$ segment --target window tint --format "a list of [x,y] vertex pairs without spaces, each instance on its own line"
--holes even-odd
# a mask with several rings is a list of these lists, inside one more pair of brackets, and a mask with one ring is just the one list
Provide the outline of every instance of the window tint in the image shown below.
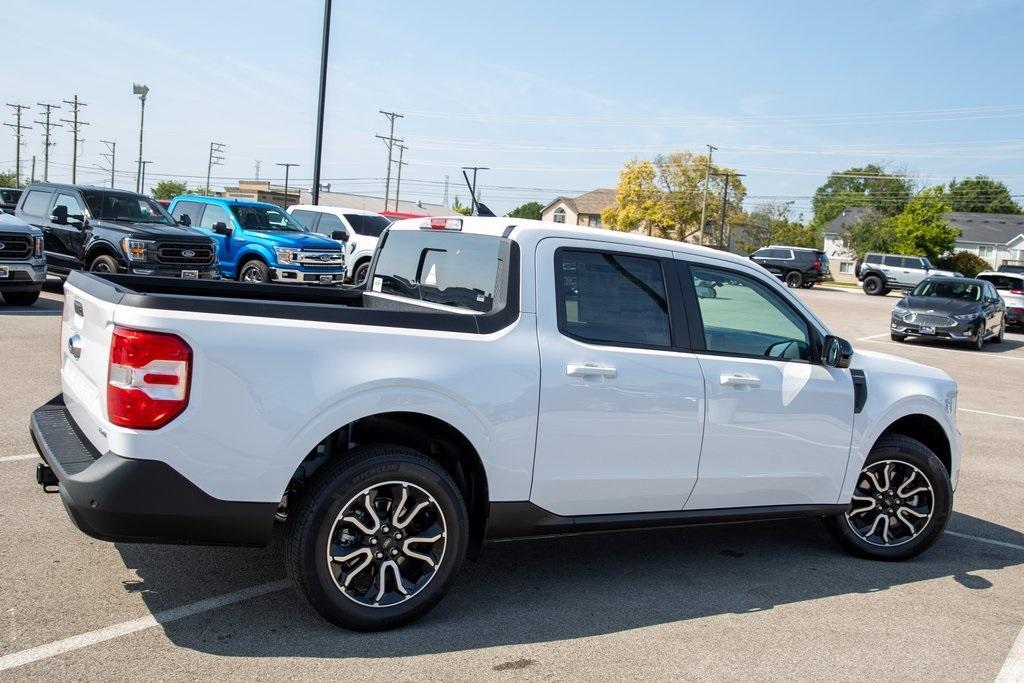
[[730,354],[760,356],[787,359],[809,359],[811,354],[810,336],[807,323],[779,294],[760,281],[734,272],[696,266],[690,266],[703,323],[707,351]]
[[176,204],[172,213],[172,217],[177,221],[181,222],[183,216],[188,215],[192,225],[197,225],[201,217],[202,213],[203,205],[197,202],[181,201]]
[[75,196],[63,193],[58,193],[57,198],[54,204],[54,209],[58,206],[63,206],[67,208],[67,214],[69,218],[75,218],[80,219],[84,217],[85,213],[83,206]]
[[291,212],[292,217],[298,220],[309,230],[313,230],[315,226],[317,218],[320,214],[317,212],[296,209]]
[[342,220],[334,214],[322,213],[316,229],[319,233],[329,236],[335,231],[343,231],[348,232]]
[[22,211],[27,214],[34,216],[45,216],[53,193],[45,191],[37,190],[29,190],[26,195],[22,207]]
[[1024,289],[1024,278],[1018,277],[1013,277],[1006,275],[980,275],[978,278],[986,281],[992,283],[997,290],[1020,290]]
[[909,269],[924,269],[920,258],[902,258],[902,267]]
[[884,265],[888,266],[897,267],[902,267],[902,258],[895,256],[884,256]]
[[620,254],[559,250],[556,257],[556,288],[559,311],[559,327],[566,334],[588,342],[666,347],[671,346],[670,323],[663,272],[660,259]]
[[391,232],[378,256],[369,290],[431,303],[442,304],[483,313],[500,311],[505,305],[509,252],[509,241],[495,236],[464,234],[459,232],[406,230]]
[[228,218],[227,213],[223,207],[212,204],[206,204],[201,221],[199,226],[205,228],[212,229],[215,223],[223,223],[228,226],[232,224]]
[[379,237],[386,228],[390,225],[391,221],[383,216],[364,215],[356,214],[346,214],[345,217],[356,233],[360,235],[375,237]]
[[881,263],[881,256],[877,254],[870,254],[865,257],[865,263],[876,264]]

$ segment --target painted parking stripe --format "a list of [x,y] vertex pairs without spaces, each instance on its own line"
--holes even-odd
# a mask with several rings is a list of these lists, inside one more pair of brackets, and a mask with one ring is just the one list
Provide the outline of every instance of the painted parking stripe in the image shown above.
[[1013,420],[1024,421],[1024,417],[978,410],[974,409],[958,408],[958,412],[963,412],[979,414]]
[[956,537],[1013,549],[1024,551],[1024,545],[1016,544],[964,533],[947,530],[943,533]]
[[288,587],[290,583],[285,579],[261,584],[223,595],[213,597],[193,603],[161,611],[148,616],[114,625],[0,657],[0,671],[4,671],[73,651],[151,628],[158,625],[163,625],[202,613],[282,590]]
[[886,332],[881,334],[872,335],[858,338],[854,341],[869,341],[880,338],[885,337],[889,337],[890,333]]
[[26,460],[40,457],[36,454],[24,454],[20,455],[4,456],[0,457],[0,463],[4,462],[8,462]]
[[[924,349],[942,351],[948,351],[953,349],[937,346],[932,346],[900,343],[894,342],[888,339],[879,339],[882,337],[890,337],[888,333],[859,338],[854,341],[861,341],[870,343],[883,344],[908,349]],[[997,354],[993,353],[977,353],[970,356],[976,358],[989,358],[1000,360],[1024,361],[1024,357],[1007,355],[1006,353]]]
[[1010,650],[1002,667],[996,679],[996,683],[1018,683],[1024,680],[1024,628],[1022,628]]

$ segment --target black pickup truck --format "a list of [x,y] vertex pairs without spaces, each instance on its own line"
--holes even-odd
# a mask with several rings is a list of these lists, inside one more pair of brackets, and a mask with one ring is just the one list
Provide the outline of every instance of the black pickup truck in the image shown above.
[[96,187],[45,183],[32,185],[24,190],[15,213],[21,220],[42,230],[46,257],[50,272],[62,276],[76,270],[198,279],[217,278],[220,272],[215,243],[210,237],[191,227],[179,225],[157,202],[147,196],[126,191]]

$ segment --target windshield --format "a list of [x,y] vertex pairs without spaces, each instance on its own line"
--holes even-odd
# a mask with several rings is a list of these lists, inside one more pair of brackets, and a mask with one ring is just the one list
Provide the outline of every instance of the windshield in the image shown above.
[[82,194],[94,219],[123,222],[164,224],[162,225],[175,225],[175,221],[170,216],[163,207],[148,197],[133,194],[96,191],[83,191]]
[[981,287],[977,284],[966,281],[948,280],[925,280],[913,290],[912,295],[919,297],[937,297],[976,302],[981,300]]
[[307,232],[305,226],[278,207],[261,205],[231,205],[231,211],[240,225],[245,229],[260,230],[273,230]]
[[346,219],[353,229],[359,235],[377,237],[389,226],[391,222],[388,218],[381,216],[354,214],[345,214]]

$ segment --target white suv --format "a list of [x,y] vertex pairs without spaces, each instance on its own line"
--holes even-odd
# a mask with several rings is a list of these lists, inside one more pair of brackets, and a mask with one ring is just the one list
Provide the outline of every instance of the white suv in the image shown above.
[[360,285],[365,279],[381,233],[390,225],[391,220],[377,213],[358,209],[313,205],[293,205],[287,209],[288,213],[299,220],[310,230],[344,242],[334,233],[346,233],[349,271],[352,282]]

